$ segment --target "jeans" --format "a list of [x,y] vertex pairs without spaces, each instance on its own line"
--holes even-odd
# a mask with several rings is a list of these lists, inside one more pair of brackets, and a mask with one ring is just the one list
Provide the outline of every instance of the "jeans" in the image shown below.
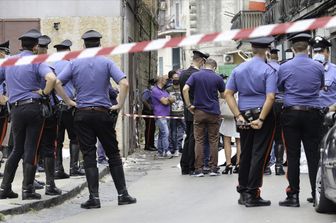
[[167,119],[161,118],[156,120],[156,126],[158,127],[159,131],[157,146],[158,152],[161,154],[165,153],[168,151],[169,143],[169,131]]
[[182,152],[182,145],[183,137],[185,129],[185,124],[183,120],[179,119],[173,119],[169,121],[170,127],[169,146],[169,150],[172,154],[173,153],[177,150],[181,152]]

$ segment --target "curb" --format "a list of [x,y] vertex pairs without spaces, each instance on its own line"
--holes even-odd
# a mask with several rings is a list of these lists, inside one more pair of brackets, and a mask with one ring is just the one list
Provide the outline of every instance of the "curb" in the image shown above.
[[[40,200],[33,202],[21,205],[21,206],[11,208],[3,210],[0,211],[0,214],[6,215],[10,215],[23,214],[33,210],[36,211],[62,204],[65,201],[74,197],[78,194],[87,186],[87,182],[86,181],[82,183],[81,183],[65,193],[62,193],[62,195],[51,197],[48,199]],[[99,169],[99,179],[103,178],[105,176],[109,173],[109,169],[107,165],[101,169]]]

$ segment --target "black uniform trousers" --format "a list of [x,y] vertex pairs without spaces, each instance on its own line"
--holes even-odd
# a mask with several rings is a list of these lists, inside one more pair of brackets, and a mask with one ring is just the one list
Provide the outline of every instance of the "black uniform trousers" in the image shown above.
[[181,158],[180,163],[182,174],[188,174],[194,171],[195,169],[194,165],[195,161],[195,145],[194,130],[194,126],[193,121],[186,121],[186,136],[183,147],[182,154]]
[[68,136],[70,140],[70,144],[76,144],[78,143],[76,134],[75,133],[74,125],[73,108],[67,110],[59,111],[58,123],[57,142],[56,166],[56,169],[59,170],[64,171],[63,165],[62,163],[63,159],[62,155],[62,151],[65,135],[65,129],[67,132]]
[[284,109],[281,120],[283,129],[283,135],[287,156],[288,167],[287,172],[287,176],[289,183],[287,190],[287,194],[298,194],[300,190],[300,179],[299,181],[300,169],[301,141],[303,144],[308,164],[309,176],[313,198],[315,194],[315,184],[320,154],[319,153],[319,145],[321,138],[321,132],[323,117],[322,112],[318,110],[302,111]]
[[57,120],[56,115],[52,115],[51,117],[45,119],[45,121],[43,131],[39,148],[39,153],[42,158],[48,157],[52,157],[54,158],[56,154],[56,147],[57,127]]
[[44,120],[42,116],[40,103],[36,102],[32,103],[18,106],[13,106],[11,110],[11,115],[12,127],[14,146],[13,150],[7,161],[10,165],[8,166],[17,166],[17,165],[21,158],[23,158],[23,162],[35,165],[37,164],[37,155],[39,144],[41,138]]
[[[269,156],[272,146],[273,139],[275,130],[275,120],[273,112],[271,110],[267,117],[264,121],[262,128],[258,130],[250,128],[251,129],[239,129],[240,134],[241,146],[240,164],[238,180],[239,184],[236,190],[240,193],[243,192],[247,192],[252,194],[258,197],[259,189],[262,185],[263,175],[266,164],[267,159]],[[243,117],[247,120],[249,118]]]
[[106,155],[108,158],[109,166],[112,167],[121,166],[122,162],[118,146],[118,142],[116,138],[116,133],[115,129],[116,113],[111,114],[106,111],[89,110],[82,110],[78,109],[75,113],[74,121],[75,129],[79,142],[81,152],[82,150],[84,161],[84,165],[85,169],[97,167],[96,152],[96,143],[98,138],[101,143]]

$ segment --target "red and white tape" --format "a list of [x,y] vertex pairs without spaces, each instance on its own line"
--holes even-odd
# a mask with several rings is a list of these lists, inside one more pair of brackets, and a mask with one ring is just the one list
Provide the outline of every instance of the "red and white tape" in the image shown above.
[[146,115],[130,114],[122,114],[127,117],[139,118],[143,117],[141,118],[149,118],[158,119],[162,118],[169,119],[184,119],[184,117],[172,116],[162,116]]
[[30,56],[4,59],[0,60],[0,66],[9,66],[22,65],[45,62],[53,62],[61,60],[69,60],[79,58],[83,58],[107,55],[114,55],[150,51],[166,48],[181,47],[189,46],[212,42],[219,42],[233,40],[239,40],[258,37],[299,32],[321,28],[329,28],[336,27],[336,16],[332,17],[323,17],[319,18],[302,20],[298,21],[279,24],[273,24],[260,26],[255,28],[245,29],[237,29],[207,34],[200,34],[182,37],[177,37],[169,39],[161,39],[132,43],[122,44],[117,46],[109,47],[90,48],[84,50],[68,52],[61,52],[48,55],[48,54]]

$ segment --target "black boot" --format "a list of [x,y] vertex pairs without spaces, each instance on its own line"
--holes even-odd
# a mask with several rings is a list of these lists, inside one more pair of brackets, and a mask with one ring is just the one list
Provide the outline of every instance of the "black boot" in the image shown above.
[[24,163],[23,177],[22,192],[22,200],[36,200],[41,199],[41,195],[35,192],[34,183],[34,179],[36,171],[36,166],[33,165],[29,163]]
[[284,150],[284,146],[282,144],[278,144],[280,145],[277,145],[275,154],[276,158],[276,162],[275,169],[276,175],[285,175],[285,172],[283,168],[283,160]]
[[129,204],[136,203],[137,200],[129,195],[127,190],[126,188],[126,184],[123,167],[122,165],[112,167],[110,164],[110,171],[116,188],[118,193],[118,205],[124,205]]
[[10,199],[14,198],[18,198],[18,194],[12,191],[11,185],[14,179],[15,175],[18,165],[13,165],[10,159],[11,158],[9,158],[6,163],[5,167],[4,174],[0,189],[0,199],[4,199],[8,198]]
[[293,207],[300,207],[299,198],[299,194],[287,194],[287,198],[283,201],[280,201],[279,204],[280,206]]
[[77,144],[72,144],[74,143],[70,144],[70,176],[83,176],[85,175],[85,171],[79,167],[79,145]]
[[245,192],[241,192],[240,195],[240,199],[239,197],[238,204],[241,205],[245,205],[246,197],[247,197],[247,193]]
[[254,207],[265,206],[269,206],[271,205],[271,201],[269,200],[265,200],[260,197],[260,193],[257,189],[257,191],[248,191],[250,192],[246,193],[245,204],[246,207]]
[[55,159],[52,157],[45,157],[44,159],[44,163],[46,178],[46,185],[45,194],[48,195],[61,195],[62,193],[62,191],[56,187],[54,179],[55,167]]
[[99,208],[101,207],[99,197],[99,191],[98,193],[99,187],[99,176],[98,169],[97,167],[93,167],[91,168],[87,168],[85,171],[87,181],[89,192],[90,193],[89,200],[81,204],[81,208],[88,209]]

